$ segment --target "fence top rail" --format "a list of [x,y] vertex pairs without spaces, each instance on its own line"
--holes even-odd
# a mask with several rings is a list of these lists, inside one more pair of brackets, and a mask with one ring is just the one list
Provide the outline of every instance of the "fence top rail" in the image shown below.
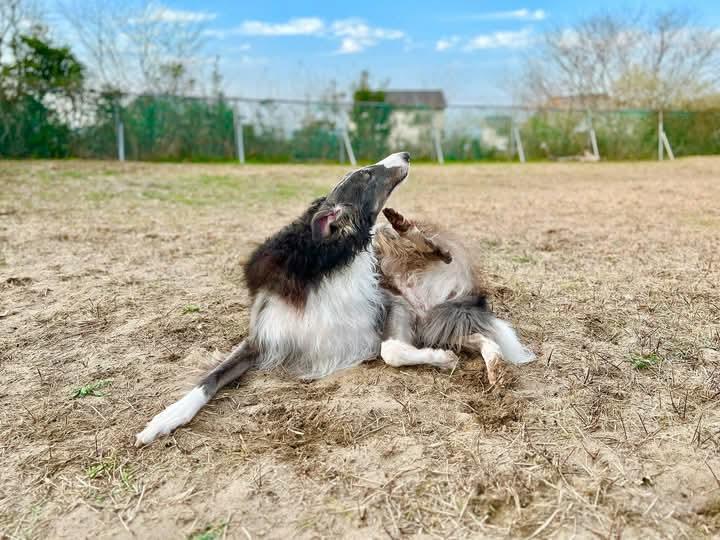
[[88,93],[111,98],[157,98],[187,100],[196,100],[208,102],[220,100],[236,104],[243,103],[266,105],[291,105],[314,106],[349,109],[355,106],[362,106],[383,108],[388,107],[399,110],[437,111],[458,109],[467,110],[490,111],[509,111],[521,113],[536,113],[541,112],[575,114],[656,114],[663,112],[667,114],[708,113],[720,113],[720,108],[692,109],[660,109],[592,107],[562,107],[481,103],[448,103],[444,109],[435,109],[422,105],[394,105],[387,102],[377,101],[367,101],[357,102],[345,100],[332,101],[302,98],[265,98],[225,95],[211,96],[115,91],[106,91],[91,89]]

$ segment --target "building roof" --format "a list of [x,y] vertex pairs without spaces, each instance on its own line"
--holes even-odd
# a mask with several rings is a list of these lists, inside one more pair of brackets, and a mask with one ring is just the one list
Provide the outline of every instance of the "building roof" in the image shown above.
[[440,90],[385,90],[385,102],[396,106],[407,107],[426,107],[439,110],[445,109],[447,105],[443,92]]

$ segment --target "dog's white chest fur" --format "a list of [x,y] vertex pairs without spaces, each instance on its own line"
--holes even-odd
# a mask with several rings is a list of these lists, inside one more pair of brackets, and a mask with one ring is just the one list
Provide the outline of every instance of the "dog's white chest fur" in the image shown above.
[[295,375],[307,379],[323,377],[338,370],[354,366],[377,355],[380,345],[380,336],[378,330],[378,317],[383,304],[375,267],[375,255],[369,250],[356,256],[348,266],[324,279],[321,284],[310,292],[303,309],[290,305],[275,294],[260,292],[255,300],[251,316],[251,337],[262,353],[258,367],[263,370],[282,366]]

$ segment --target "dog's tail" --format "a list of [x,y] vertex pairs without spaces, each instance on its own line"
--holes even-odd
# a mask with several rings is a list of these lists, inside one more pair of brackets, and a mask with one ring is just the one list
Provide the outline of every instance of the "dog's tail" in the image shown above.
[[419,337],[424,346],[433,347],[461,349],[468,344],[468,338],[474,334],[481,334],[491,339],[497,343],[504,359],[509,362],[516,364],[522,364],[530,362],[535,359],[534,354],[521,343],[511,325],[505,321],[497,318],[487,309],[487,301],[484,295],[470,295],[465,297],[445,302],[432,308],[419,328]]
[[503,358],[509,362],[516,364],[523,364],[531,362],[536,359],[534,353],[524,346],[519,340],[512,326],[507,322],[493,316],[492,325],[492,337],[500,347]]
[[258,353],[248,340],[244,340],[241,344],[234,349],[226,359],[206,375],[197,386],[178,401],[170,405],[150,421],[142,432],[137,434],[135,445],[139,447],[150,443],[160,436],[168,434],[180,426],[189,422],[198,412],[221,388],[243,375],[255,362]]

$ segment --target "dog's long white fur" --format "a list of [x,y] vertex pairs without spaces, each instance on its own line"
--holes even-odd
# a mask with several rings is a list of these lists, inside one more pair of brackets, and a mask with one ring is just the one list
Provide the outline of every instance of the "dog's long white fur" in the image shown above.
[[493,333],[494,341],[499,345],[502,356],[506,361],[516,364],[523,364],[531,362],[535,359],[535,355],[520,342],[514,330],[510,324],[501,319],[495,318],[493,321]]
[[348,267],[326,278],[317,289],[311,291],[302,310],[296,308],[277,296],[262,292],[255,301],[251,315],[251,339],[262,352],[257,364],[258,369],[272,369],[280,366],[297,376],[306,379],[320,378],[339,370],[355,366],[377,355],[380,344],[377,328],[379,312],[382,308],[382,298],[375,269],[375,258],[371,245],[367,250],[358,255]]

